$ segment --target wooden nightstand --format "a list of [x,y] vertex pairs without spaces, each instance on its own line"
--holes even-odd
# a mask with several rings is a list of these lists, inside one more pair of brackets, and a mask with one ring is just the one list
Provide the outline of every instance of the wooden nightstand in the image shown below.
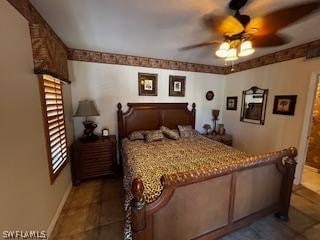
[[222,143],[229,146],[232,146],[233,139],[232,135],[228,134],[220,135],[213,135],[211,134],[207,135],[203,134],[203,136],[204,136],[211,139]]
[[108,137],[99,137],[99,139],[93,142],[82,142],[78,140],[73,143],[71,148],[72,156],[71,162],[72,172],[72,176],[73,184],[77,185],[83,180],[92,178],[116,173],[116,139],[115,135],[111,135]]

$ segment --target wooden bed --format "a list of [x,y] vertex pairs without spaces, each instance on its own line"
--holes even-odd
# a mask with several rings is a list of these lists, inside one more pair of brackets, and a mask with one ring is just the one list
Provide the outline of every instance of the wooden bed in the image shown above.
[[[160,196],[153,202],[147,204],[143,198],[144,184],[140,178],[133,179],[131,190],[133,197],[131,204],[131,226],[133,239],[137,240],[206,239],[217,239],[230,232],[246,225],[268,214],[273,213],[280,219],[287,221],[291,194],[296,164],[295,158],[297,154],[296,148],[283,149],[285,150],[247,158],[247,163],[235,168],[204,169],[161,176],[161,182],[164,188]],[[192,104],[192,110],[188,109],[188,103],[128,103],[128,110],[124,113],[119,102],[118,107],[118,125],[119,143],[132,132],[138,130],[153,130],[158,129],[163,125],[169,128],[176,129],[178,125],[190,125],[195,126],[195,104]]]

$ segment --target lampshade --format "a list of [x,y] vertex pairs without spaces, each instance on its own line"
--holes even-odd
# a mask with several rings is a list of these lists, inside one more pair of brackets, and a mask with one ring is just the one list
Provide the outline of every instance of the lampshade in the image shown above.
[[225,57],[225,61],[233,61],[238,59],[237,53],[237,49],[236,48],[232,48],[228,50],[228,54],[226,58]]
[[221,58],[223,58],[227,57],[228,53],[228,51],[230,48],[230,44],[227,42],[223,42],[220,46],[218,50],[216,51],[216,55]]
[[218,109],[213,109],[212,111],[212,115],[214,119],[218,119],[219,114],[220,110]]
[[242,41],[240,48],[240,53],[238,55],[242,57],[250,55],[254,53],[255,51],[256,50],[252,48],[252,42],[248,40],[243,42]]
[[86,100],[82,100],[84,101],[79,101],[79,104],[76,112],[74,116],[98,116],[100,115],[97,109],[96,110],[96,106],[94,102],[95,101]]

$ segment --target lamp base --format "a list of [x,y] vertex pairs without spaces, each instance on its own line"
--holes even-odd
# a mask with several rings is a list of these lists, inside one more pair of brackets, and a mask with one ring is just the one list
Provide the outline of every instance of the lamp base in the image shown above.
[[216,127],[218,118],[214,117],[212,120],[213,122],[213,126],[212,135],[217,135],[217,132]]
[[86,142],[96,141],[98,138],[98,136],[94,134],[94,129],[98,126],[92,121],[84,121],[83,124],[85,129],[84,130],[83,135],[80,139],[81,141]]

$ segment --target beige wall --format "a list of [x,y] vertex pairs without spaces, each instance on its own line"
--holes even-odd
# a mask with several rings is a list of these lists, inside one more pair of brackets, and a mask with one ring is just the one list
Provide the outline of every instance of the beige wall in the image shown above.
[[[202,127],[204,123],[210,123],[212,127],[211,114],[211,109],[216,108],[221,108],[224,97],[224,84],[225,76],[221,75],[180,71],[161,69],[105,64],[74,61],[69,61],[69,72],[72,83],[72,98],[74,111],[77,107],[79,100],[90,99],[95,100],[101,115],[93,119],[98,123],[97,133],[102,127],[108,127],[113,135],[117,130],[116,114],[117,108],[117,103],[121,102],[126,110],[126,103],[131,102],[188,102],[190,110],[192,102],[196,102],[196,128],[200,131],[204,131]],[[138,96],[138,72],[153,73],[158,74],[158,96]],[[186,86],[185,97],[168,97],[169,75],[179,75],[186,76]],[[75,135],[78,136],[82,134],[83,128],[82,122],[84,118],[74,118],[75,128]],[[212,90],[215,94],[213,101],[206,101],[205,95],[208,90]]]
[[[238,111],[228,111],[224,110],[223,114],[226,131],[234,135],[234,146],[239,149],[251,153],[263,153],[282,149],[291,146],[299,147],[300,137],[302,130],[308,91],[312,73],[315,72],[320,72],[320,59],[310,60],[300,59],[296,59],[290,61],[274,64],[237,73],[227,75],[225,87],[225,97],[230,96],[238,96]],[[265,125],[257,125],[248,123],[240,122],[240,116],[242,91],[251,87],[256,86],[269,89]],[[274,95],[298,95],[296,108],[294,116],[276,115],[272,114],[274,99]],[[301,163],[302,160],[299,155],[298,159]],[[298,170],[300,171],[300,164]]]
[[[46,151],[45,138],[42,118],[37,76],[33,75],[33,65],[31,45],[28,23],[7,1],[0,1],[0,91],[0,130],[1,134],[0,143],[0,190],[1,194],[0,201],[0,237],[3,230],[47,230],[50,223],[56,212],[61,200],[71,183],[69,165],[64,169],[53,185],[50,184]],[[71,113],[70,85],[64,91],[66,102],[66,113]],[[72,141],[72,119],[67,116],[68,136]]]
[[[98,131],[103,127],[109,127],[112,133],[116,133],[116,104],[120,102],[124,103],[141,101],[154,102],[172,102],[177,101],[197,103],[197,129],[201,131],[204,123],[212,123],[210,112],[212,108],[222,109],[221,117],[227,131],[234,136],[234,147],[249,153],[262,153],[279,150],[292,146],[299,148],[300,137],[304,119],[307,97],[312,72],[320,72],[320,60],[295,59],[290,61],[270,65],[224,76],[211,74],[193,73],[168,70],[143,68],[105,64],[69,61],[70,77],[72,81],[72,99],[74,111],[79,101],[87,98],[95,100],[102,116],[94,118],[98,123]],[[248,89],[253,86],[269,89],[265,126],[240,122],[241,96],[243,90]],[[137,78],[138,72],[158,73],[158,97],[138,97]],[[272,115],[274,95],[298,95],[295,116]],[[186,98],[168,97],[168,78],[169,74],[181,74],[187,76],[186,89]],[[238,96],[238,111],[225,111],[226,96]],[[81,135],[83,127],[80,121],[84,119],[74,118],[76,136]],[[212,102],[205,101],[205,92],[211,89],[217,94]],[[297,176],[296,183],[300,181],[299,172],[301,171],[303,154],[298,156],[299,165],[297,169]]]

